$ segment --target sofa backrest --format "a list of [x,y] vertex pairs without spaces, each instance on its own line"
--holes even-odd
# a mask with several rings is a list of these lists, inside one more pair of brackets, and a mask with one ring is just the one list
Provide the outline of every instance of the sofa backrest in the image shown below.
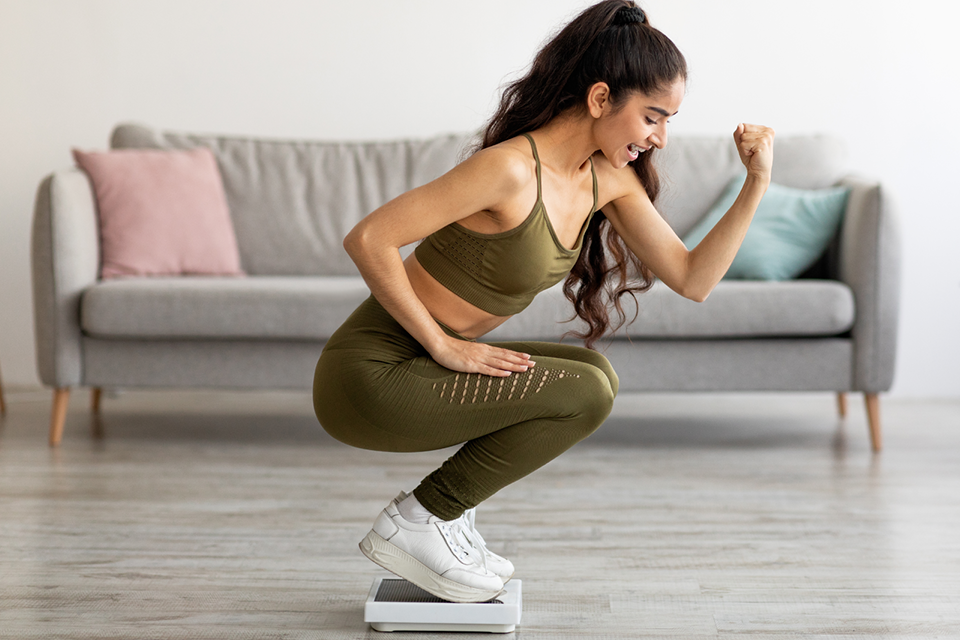
[[[717,200],[730,181],[744,170],[731,136],[672,136],[665,150],[658,152],[657,164],[662,182],[661,194],[657,203],[657,208],[681,238],[700,221]],[[824,188],[836,184],[845,174],[845,153],[841,141],[834,137],[825,135],[781,136],[775,139],[773,182],[787,186],[805,189]]]
[[237,238],[242,267],[250,275],[358,275],[357,269],[342,247],[343,238],[365,215],[400,194],[435,179],[457,163],[468,137],[450,135],[421,140],[357,143],[265,140],[162,132],[136,125],[119,125],[111,136],[112,148],[190,148],[200,145],[210,147],[217,157]]
[[[346,233],[365,215],[401,193],[430,181],[456,165],[470,141],[469,135],[446,135],[427,139],[380,142],[335,142],[287,141],[163,132],[130,123],[116,126],[111,138],[112,148],[189,148],[201,145],[212,149],[218,160],[237,237],[242,266],[249,275],[357,275],[357,270],[341,246]],[[730,179],[743,169],[731,137],[673,137],[664,152],[656,152],[664,186],[657,206],[680,236],[692,228],[715,202]],[[779,137],[776,142],[773,181],[798,188],[822,188],[836,183],[843,175],[841,142],[829,136]]]

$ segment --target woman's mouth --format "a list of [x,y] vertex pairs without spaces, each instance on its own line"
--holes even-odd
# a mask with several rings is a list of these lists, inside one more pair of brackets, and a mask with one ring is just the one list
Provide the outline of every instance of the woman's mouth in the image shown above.
[[628,151],[630,155],[632,161],[636,160],[640,154],[647,150],[646,148],[643,148],[638,145],[632,143],[628,145]]

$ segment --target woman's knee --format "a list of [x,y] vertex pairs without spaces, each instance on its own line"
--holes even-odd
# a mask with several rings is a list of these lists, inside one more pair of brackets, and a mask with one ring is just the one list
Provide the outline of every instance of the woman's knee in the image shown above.
[[603,372],[607,379],[614,398],[617,396],[619,389],[619,378],[611,363],[609,361],[603,354],[596,353],[598,360],[595,365]]
[[597,369],[603,374],[613,396],[616,397],[619,389],[619,379],[610,361],[602,354],[596,351],[584,348],[577,348],[577,359],[581,362]]
[[570,399],[575,402],[574,413],[580,434],[578,440],[587,437],[603,424],[611,412],[615,397],[615,388],[607,374],[599,368],[589,365],[584,367],[579,376],[580,387],[577,394],[571,394]]
[[611,368],[609,373],[603,372],[603,379],[598,380],[593,398],[593,407],[594,415],[598,417],[601,424],[608,417],[612,410],[617,391],[618,382],[615,374]]
[[598,369],[604,376],[609,387],[613,397],[615,398],[619,389],[619,378],[610,362],[604,355],[594,351],[588,351],[588,355],[584,358],[584,362]]

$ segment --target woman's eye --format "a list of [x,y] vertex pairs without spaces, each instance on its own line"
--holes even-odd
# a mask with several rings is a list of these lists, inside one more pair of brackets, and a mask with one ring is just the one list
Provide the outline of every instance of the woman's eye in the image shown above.
[[656,125],[657,123],[656,121],[648,117],[647,116],[646,120],[648,124],[652,125]]

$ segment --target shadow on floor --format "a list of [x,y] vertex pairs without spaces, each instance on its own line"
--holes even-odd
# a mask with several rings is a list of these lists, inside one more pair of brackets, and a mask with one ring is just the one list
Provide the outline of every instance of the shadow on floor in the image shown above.
[[242,444],[300,444],[308,446],[341,446],[338,442],[326,433],[313,416],[285,415],[261,415],[229,414],[203,415],[171,412],[159,414],[149,413],[105,413],[98,418],[91,416],[85,418],[95,436],[107,439],[154,440],[177,440],[210,442],[225,441]]
[[[733,420],[728,417],[707,418],[701,417],[611,417],[582,446],[657,448],[729,448],[822,447],[845,439],[844,427],[835,420],[812,421],[807,419],[749,417]],[[98,420],[92,417],[83,418],[95,434],[99,422],[99,436],[108,439],[151,440],[175,440],[208,442],[227,441],[240,444],[300,444],[306,446],[340,446],[312,417],[284,415],[202,415],[178,413],[117,413],[105,414]]]
[[728,416],[709,417],[700,415],[690,416],[612,417],[585,442],[586,446],[657,448],[737,448],[810,447],[822,448],[825,444],[839,446],[845,442],[847,426],[835,419],[816,420],[809,418],[792,418],[788,416],[751,416],[732,418]]

